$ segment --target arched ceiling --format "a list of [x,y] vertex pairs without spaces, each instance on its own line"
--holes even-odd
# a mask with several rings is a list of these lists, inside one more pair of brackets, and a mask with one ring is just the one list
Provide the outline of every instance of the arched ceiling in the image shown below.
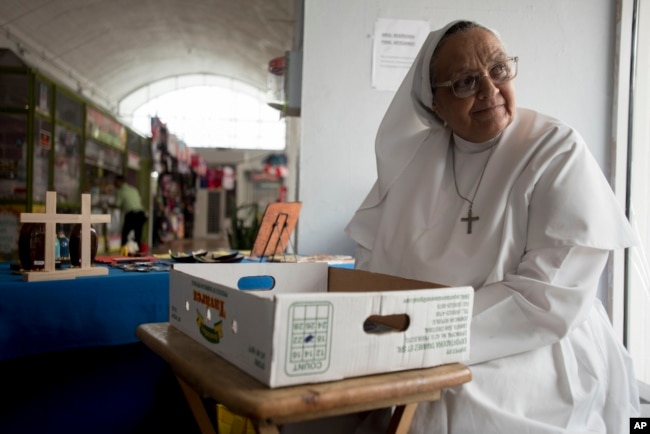
[[189,74],[213,74],[236,78],[264,90],[267,84],[267,66],[270,59],[281,56],[294,46],[294,30],[295,0],[0,0],[0,46],[14,50],[28,63],[71,86],[106,109],[116,112],[120,100],[140,88],[162,79]]

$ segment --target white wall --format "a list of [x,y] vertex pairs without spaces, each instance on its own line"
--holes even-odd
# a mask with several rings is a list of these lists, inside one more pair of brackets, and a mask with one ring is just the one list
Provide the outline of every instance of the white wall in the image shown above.
[[428,20],[434,30],[455,19],[471,19],[499,31],[509,53],[520,56],[520,72],[516,82],[518,105],[536,109],[561,119],[578,129],[585,138],[601,167],[609,167],[615,31],[615,2],[607,0],[457,0],[453,2],[424,0],[305,0],[303,79],[301,119],[302,128],[299,167],[299,198],[303,205],[297,231],[298,254],[326,253],[353,254],[354,245],[342,231],[375,180],[374,139],[377,127],[394,93],[371,88],[371,67],[374,24],[378,18]]

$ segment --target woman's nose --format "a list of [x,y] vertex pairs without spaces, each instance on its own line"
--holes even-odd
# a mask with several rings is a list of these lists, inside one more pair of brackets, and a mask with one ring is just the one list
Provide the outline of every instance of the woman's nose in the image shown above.
[[482,76],[479,85],[479,89],[478,94],[479,98],[489,98],[493,96],[499,92],[499,88],[494,84],[488,74]]

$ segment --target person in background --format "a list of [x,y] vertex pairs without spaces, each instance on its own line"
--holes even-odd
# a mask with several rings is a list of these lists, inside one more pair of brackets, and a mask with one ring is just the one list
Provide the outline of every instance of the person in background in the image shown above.
[[134,187],[128,184],[123,175],[119,175],[114,178],[115,194],[115,200],[114,207],[118,208],[122,211],[123,221],[121,237],[121,253],[126,255],[131,252],[128,247],[129,235],[132,230],[134,233],[133,241],[137,244],[139,253],[142,251],[141,239],[143,226],[147,220],[147,216],[143,206],[139,191]]
[[[455,21],[429,35],[385,114],[376,136],[377,181],[345,229],[357,245],[356,268],[455,286],[471,285],[475,290],[468,365],[472,371],[472,382],[443,391],[439,401],[419,404],[411,428],[411,433],[530,433],[628,433],[629,419],[639,414],[639,396],[631,359],[615,334],[596,292],[611,251],[636,244],[631,228],[599,167],[579,133],[562,122],[532,110],[516,107],[514,79],[517,75],[519,59],[507,52],[497,33],[474,22]],[[553,86],[553,80],[562,80],[562,65],[556,65],[557,74],[541,85]]]

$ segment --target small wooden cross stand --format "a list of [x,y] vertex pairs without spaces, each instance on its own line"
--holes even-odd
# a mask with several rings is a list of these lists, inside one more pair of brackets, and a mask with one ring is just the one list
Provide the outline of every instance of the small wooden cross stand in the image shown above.
[[[56,214],[56,192],[48,191],[46,195],[46,213],[21,213],[20,218],[21,223],[45,223],[45,238],[44,269],[40,271],[28,271],[23,273],[24,280],[29,281],[62,280],[75,278],[79,276],[95,276],[108,274],[108,269],[104,267],[93,267],[90,260],[91,242],[90,228],[92,223],[107,223],[111,222],[111,216],[107,214],[91,215],[91,194],[81,194],[81,214]],[[81,223],[81,230],[80,267],[76,267],[59,270],[55,269],[54,246],[54,238],[56,234],[56,223],[65,223],[70,224]]]

